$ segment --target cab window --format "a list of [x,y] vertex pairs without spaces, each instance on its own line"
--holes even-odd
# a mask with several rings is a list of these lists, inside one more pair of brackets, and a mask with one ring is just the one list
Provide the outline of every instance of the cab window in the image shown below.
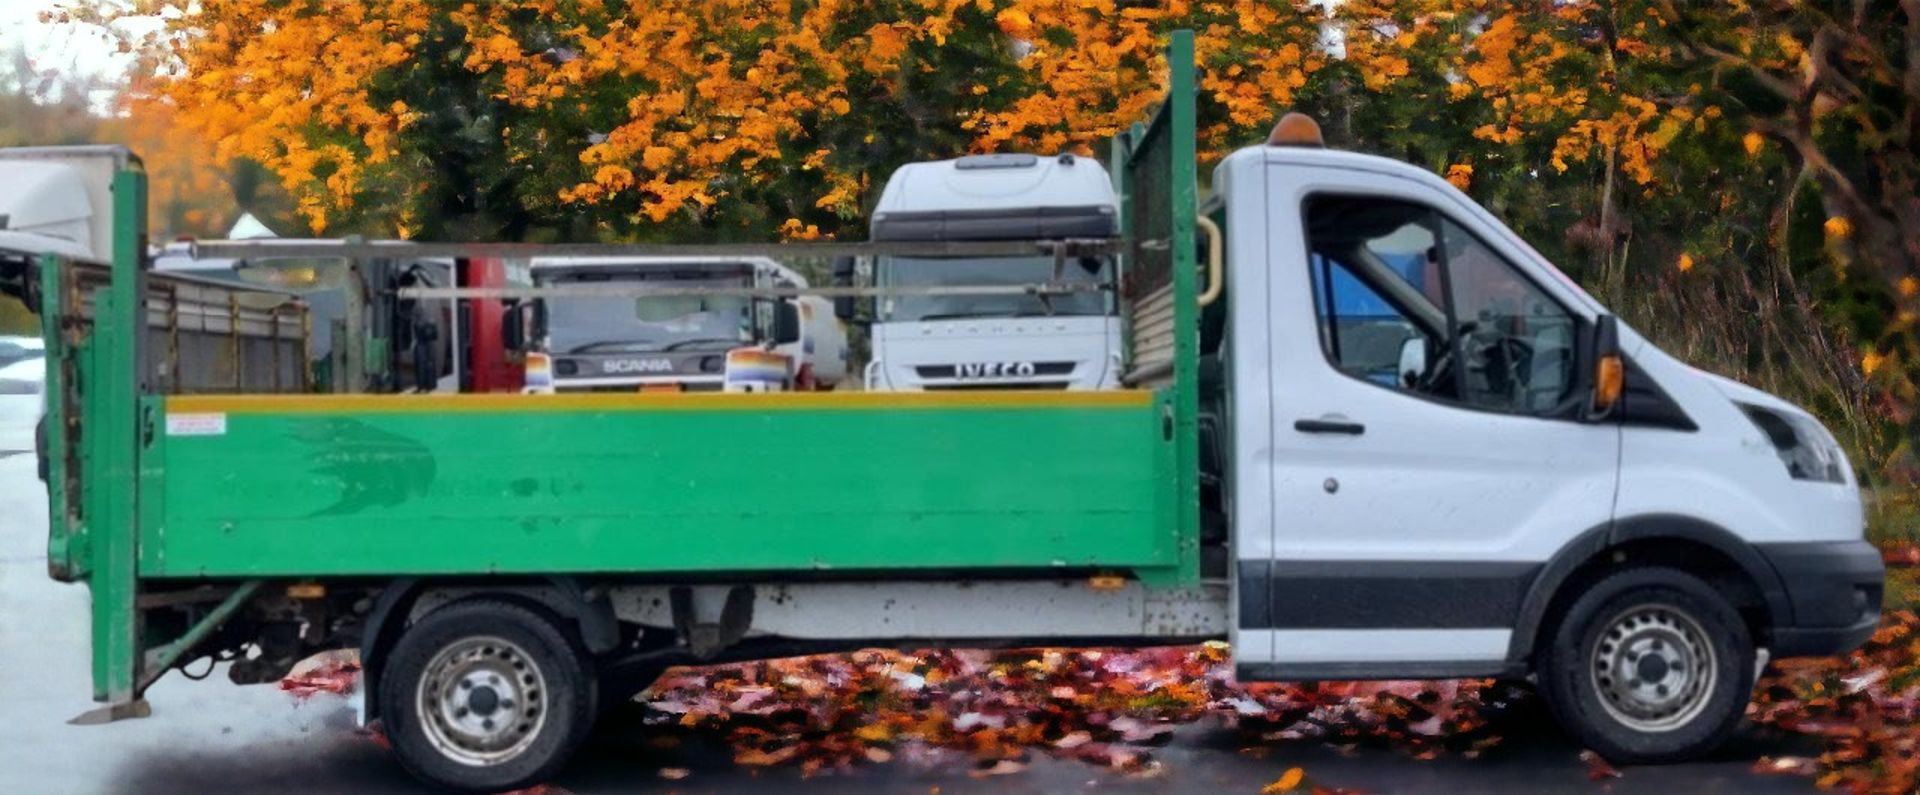
[[1577,319],[1461,225],[1422,205],[1377,197],[1315,196],[1306,205],[1309,270],[1322,346],[1330,363],[1339,371],[1377,386],[1492,411],[1544,415],[1565,414],[1575,401]]

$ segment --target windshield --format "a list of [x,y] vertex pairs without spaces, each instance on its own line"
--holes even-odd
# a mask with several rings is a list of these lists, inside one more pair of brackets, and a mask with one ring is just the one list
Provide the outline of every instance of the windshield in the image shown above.
[[[969,318],[1109,314],[1109,296],[1101,291],[1047,296],[1046,300],[1034,295],[906,295],[881,299],[881,320],[897,322]],[[964,259],[907,258],[881,258],[877,267],[877,282],[882,286],[947,286],[1024,285],[1048,282],[1053,278],[1054,260],[1049,256]],[[1069,284],[1110,284],[1112,265],[1107,258],[1082,257],[1069,260],[1061,278]]]
[[[643,352],[705,347],[724,348],[752,341],[751,299],[743,296],[648,296],[644,297],[557,297],[544,299],[549,350],[556,353]],[[749,287],[745,277],[609,280],[608,284],[686,287]],[[582,284],[590,281],[576,278],[552,280],[550,284]]]

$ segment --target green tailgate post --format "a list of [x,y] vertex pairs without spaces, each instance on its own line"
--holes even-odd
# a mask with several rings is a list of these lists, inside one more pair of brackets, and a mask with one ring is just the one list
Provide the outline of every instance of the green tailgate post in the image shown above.
[[1197,206],[1197,140],[1195,58],[1193,31],[1183,29],[1172,34],[1168,54],[1170,69],[1169,94],[1165,109],[1167,145],[1171,148],[1170,204],[1172,269],[1175,288],[1175,373],[1173,405],[1176,423],[1176,513],[1181,554],[1181,572],[1187,582],[1198,582],[1199,558],[1198,413],[1198,324],[1197,261],[1195,245]]
[[143,261],[146,247],[147,179],[137,160],[113,180],[114,230],[111,282],[103,299],[96,295],[92,332],[81,380],[84,405],[81,438],[85,450],[81,482],[91,574],[94,699],[106,702],[112,718],[133,712],[140,650],[136,600],[137,523],[139,515],[139,411],[145,373],[139,347],[145,326]]
[[1187,29],[1172,32],[1167,49],[1169,88],[1166,99],[1146,125],[1137,124],[1114,139],[1114,162],[1110,165],[1122,203],[1121,228],[1134,247],[1126,262],[1128,277],[1140,291],[1171,283],[1174,330],[1171,382],[1160,394],[1175,443],[1171,502],[1180,561],[1169,577],[1147,579],[1154,586],[1192,585],[1199,581],[1198,372],[1198,333],[1196,219],[1198,213],[1195,56],[1193,32]]

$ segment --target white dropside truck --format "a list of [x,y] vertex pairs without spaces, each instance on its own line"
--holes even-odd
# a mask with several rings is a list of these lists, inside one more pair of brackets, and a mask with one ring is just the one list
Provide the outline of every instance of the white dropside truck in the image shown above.
[[[1114,291],[1117,267],[1109,256],[1074,257],[1063,263],[1037,254],[989,258],[880,256],[870,263],[873,283],[882,288],[1029,284],[1053,279],[1106,288],[1059,295],[895,295],[878,299],[870,326],[871,354],[863,376],[868,390],[1033,389],[1100,389],[1120,385],[1121,327]],[[870,236],[875,242],[1012,240],[1042,238],[1105,238],[1118,234],[1118,201],[1108,175],[1097,161],[1072,155],[992,154],[904,165],[890,177],[871,219]],[[841,315],[851,314],[850,302],[840,303]]]
[[[92,579],[95,691],[123,712],[168,667],[258,646],[251,679],[320,649],[356,643],[368,674],[360,694],[408,769],[437,786],[492,793],[547,781],[586,738],[598,709],[640,691],[663,667],[864,647],[1150,645],[1227,638],[1239,681],[1529,677],[1580,744],[1619,762],[1695,758],[1724,740],[1741,721],[1763,659],[1847,652],[1869,638],[1879,619],[1885,568],[1865,536],[1859,485],[1836,441],[1810,414],[1775,396],[1687,367],[1617,320],[1491,214],[1438,176],[1402,162],[1322,148],[1310,121],[1291,115],[1268,142],[1233,152],[1214,169],[1211,200],[1198,203],[1193,34],[1182,30],[1169,43],[1170,93],[1153,120],[1116,138],[1111,164],[1122,206],[1118,237],[1088,242],[1080,227],[1028,212],[1027,240],[796,245],[792,257],[875,257],[883,287],[911,277],[894,255],[1045,251],[1017,292],[1058,302],[1072,278],[1111,279],[1076,254],[1117,251],[1125,311],[1088,310],[1104,323],[1127,316],[1124,388],[1106,390],[679,395],[161,396],[167,418],[219,416],[221,434],[138,434],[129,322],[108,322],[79,376],[88,400],[79,403],[95,452],[54,473],[82,472],[91,510],[79,536],[62,499],[51,501],[49,570]],[[590,284],[613,294],[605,336],[546,334],[555,356],[660,354],[668,345],[798,339],[796,316],[762,328],[758,308],[664,300],[793,296],[792,288],[642,290]],[[977,211],[920,216],[937,228],[1017,216],[984,199]],[[1108,179],[1092,162],[1037,161],[981,171],[1075,170]],[[421,244],[415,256],[490,256],[487,244]],[[998,260],[975,260],[956,287],[997,280]],[[121,255],[113,287],[131,293],[139,258]],[[714,247],[673,252],[708,263],[742,255]],[[564,280],[549,280],[538,298],[578,297]],[[230,487],[233,471],[258,472],[246,490]],[[863,294],[901,300],[914,292],[876,288]],[[1196,242],[1207,239],[1203,292]],[[61,334],[48,361],[70,358]]]
[[651,389],[677,391],[742,390],[777,381],[776,389],[831,390],[844,376],[847,368],[846,333],[829,300],[813,295],[772,298],[744,294],[755,288],[807,288],[808,282],[800,273],[769,258],[713,259],[662,257],[535,257],[529,267],[535,286],[572,289],[532,301],[532,350],[527,357],[526,390],[532,393]]

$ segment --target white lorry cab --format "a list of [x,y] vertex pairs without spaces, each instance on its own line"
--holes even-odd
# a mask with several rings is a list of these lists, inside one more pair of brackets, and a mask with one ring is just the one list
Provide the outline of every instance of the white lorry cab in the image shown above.
[[577,391],[762,391],[766,389],[830,390],[846,373],[846,334],[828,299],[809,295],[781,298],[752,297],[754,288],[807,288],[805,276],[769,258],[712,259],[675,257],[535,257],[529,264],[534,286],[575,289],[532,301],[532,349],[526,358],[526,391],[537,393]]
[[[1116,269],[1111,256],[1069,258],[1058,280],[1109,288],[1058,295],[895,295],[878,298],[870,328],[871,354],[863,377],[870,390],[1015,389],[1100,389],[1119,385],[1121,354],[1120,324],[1113,291]],[[1006,240],[1040,238],[1107,238],[1118,233],[1118,201],[1106,171],[1097,161],[1072,155],[992,154],[904,165],[892,174],[871,217],[870,236],[875,242]],[[1055,258],[1038,255],[989,258],[878,257],[871,263],[873,284],[882,288],[1033,284],[1055,278]]]

